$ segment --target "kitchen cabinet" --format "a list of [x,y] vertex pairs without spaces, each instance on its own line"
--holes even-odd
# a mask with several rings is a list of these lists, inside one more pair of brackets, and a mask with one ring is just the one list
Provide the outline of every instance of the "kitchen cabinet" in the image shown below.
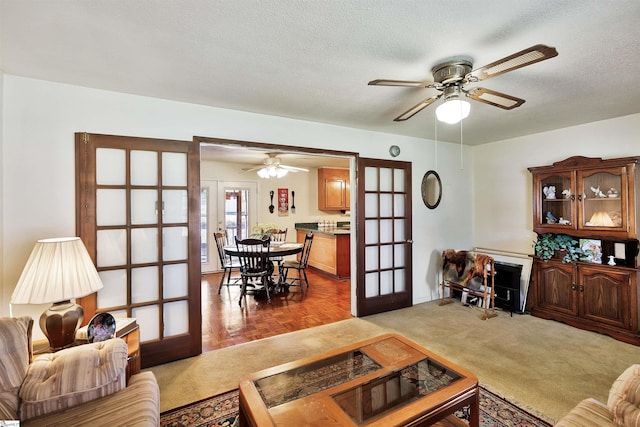
[[318,168],[318,209],[329,211],[341,211],[350,209],[350,173],[349,169]]
[[640,346],[638,308],[637,299],[638,271],[632,268],[605,266],[580,262],[576,263],[564,264],[559,260],[550,260],[546,262],[536,259],[534,263],[534,285],[532,315],[539,317],[561,321],[576,327],[610,335],[617,339]]
[[629,239],[636,238],[636,227],[638,216],[640,199],[636,195],[638,184],[637,167],[640,157],[631,157],[605,160],[598,158],[590,158],[577,156],[546,166],[529,168],[533,178],[533,228],[536,233],[556,233],[567,234],[577,237],[605,237],[621,239]]
[[[308,262],[309,266],[341,279],[350,277],[350,234],[336,234],[315,231]],[[308,230],[297,230],[297,242],[302,243]]]

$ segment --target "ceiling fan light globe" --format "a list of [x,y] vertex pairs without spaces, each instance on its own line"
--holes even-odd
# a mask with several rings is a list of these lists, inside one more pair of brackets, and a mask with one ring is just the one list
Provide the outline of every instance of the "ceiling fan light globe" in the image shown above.
[[468,116],[470,112],[470,106],[469,102],[457,99],[453,99],[445,102],[436,108],[436,115],[438,120],[449,124],[454,124],[459,122]]
[[269,174],[267,168],[262,168],[257,171],[258,176],[262,178],[269,178]]
[[277,168],[277,178],[281,178],[287,175],[288,171],[285,169],[281,168]]

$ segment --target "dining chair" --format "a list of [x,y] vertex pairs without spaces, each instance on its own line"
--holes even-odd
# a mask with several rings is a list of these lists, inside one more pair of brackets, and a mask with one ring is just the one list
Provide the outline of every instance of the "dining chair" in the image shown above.
[[[302,251],[298,260],[285,261],[282,265],[285,286],[299,286],[302,294],[305,290],[303,286],[305,283],[308,290],[309,286],[309,282],[306,273],[307,266],[314,235],[310,230],[305,236]],[[297,270],[297,277],[292,277],[290,282],[287,281],[289,270]]]
[[273,264],[269,258],[270,242],[270,238],[260,239],[251,238],[242,240],[235,237],[239,261],[240,261],[241,289],[239,304],[242,308],[242,301],[246,296],[249,287],[253,288],[253,292],[265,290],[268,301],[270,302],[269,288],[273,271]]
[[[218,290],[218,294],[220,294],[222,286],[224,285],[228,287],[236,285],[241,279],[240,277],[236,277],[232,283],[231,279],[232,271],[240,271],[240,263],[238,259],[234,257],[231,257],[224,252],[224,247],[228,245],[228,240],[226,231],[223,232],[216,232],[214,234],[221,267],[223,271]],[[226,276],[226,282],[224,281]]]
[[287,234],[288,228],[287,228],[280,230],[276,230],[271,233],[271,240],[277,242],[285,242]]
[[[274,242],[282,243],[286,242],[286,239],[288,228],[279,230],[275,230],[271,232],[271,241]],[[271,260],[278,265],[278,269],[279,283],[283,273],[282,269],[282,265],[284,261],[284,257],[276,257]]]

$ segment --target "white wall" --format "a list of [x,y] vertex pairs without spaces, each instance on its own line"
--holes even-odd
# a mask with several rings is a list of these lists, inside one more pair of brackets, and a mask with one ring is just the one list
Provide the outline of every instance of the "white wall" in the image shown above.
[[[437,297],[436,255],[445,247],[471,247],[472,241],[471,166],[460,171],[459,148],[455,144],[438,143],[438,169],[442,176],[445,192],[441,206],[434,210],[426,210],[419,196],[422,176],[429,169],[434,169],[436,164],[434,145],[432,141],[348,128],[123,94],[5,75],[2,97],[4,104],[3,116],[2,201],[1,223],[5,226],[1,246],[12,249],[4,253],[0,287],[2,296],[0,315],[8,315],[10,295],[36,239],[75,234],[74,133],[81,131],[96,133],[182,140],[191,140],[193,135],[358,152],[364,157],[389,158],[388,147],[396,144],[403,150],[397,160],[413,161],[413,259],[414,273],[413,278],[414,302],[419,303]],[[27,314],[37,318],[46,306],[14,306],[14,315]],[[471,149],[467,147],[463,150],[470,166]]]
[[[3,122],[4,116],[3,112],[4,100],[3,92],[4,88],[4,73],[0,70],[0,272],[4,272],[4,233],[4,213],[3,215],[4,199],[3,193],[4,185],[4,177],[5,171],[3,166],[4,140],[4,129]],[[10,297],[10,290],[6,289],[2,285],[0,287],[0,302],[7,301]],[[3,316],[3,308],[0,307],[0,316]],[[0,274],[0,284],[2,284],[2,274]],[[6,304],[2,304],[3,307]]]
[[473,151],[474,172],[473,176],[474,202],[474,243],[478,246],[530,254],[534,253],[532,243],[536,236],[532,229],[532,179],[527,167],[548,165],[572,156],[611,158],[633,156],[640,156],[640,113],[639,114],[608,120],[477,146]]

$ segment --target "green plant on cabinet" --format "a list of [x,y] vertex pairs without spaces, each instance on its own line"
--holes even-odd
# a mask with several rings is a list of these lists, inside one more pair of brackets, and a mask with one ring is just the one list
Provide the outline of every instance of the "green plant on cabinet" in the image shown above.
[[569,235],[549,233],[545,233],[543,234],[538,234],[537,240],[533,242],[536,256],[546,262],[547,261],[555,256],[557,252],[564,252],[562,259],[563,264],[578,260],[582,253],[577,239]]

